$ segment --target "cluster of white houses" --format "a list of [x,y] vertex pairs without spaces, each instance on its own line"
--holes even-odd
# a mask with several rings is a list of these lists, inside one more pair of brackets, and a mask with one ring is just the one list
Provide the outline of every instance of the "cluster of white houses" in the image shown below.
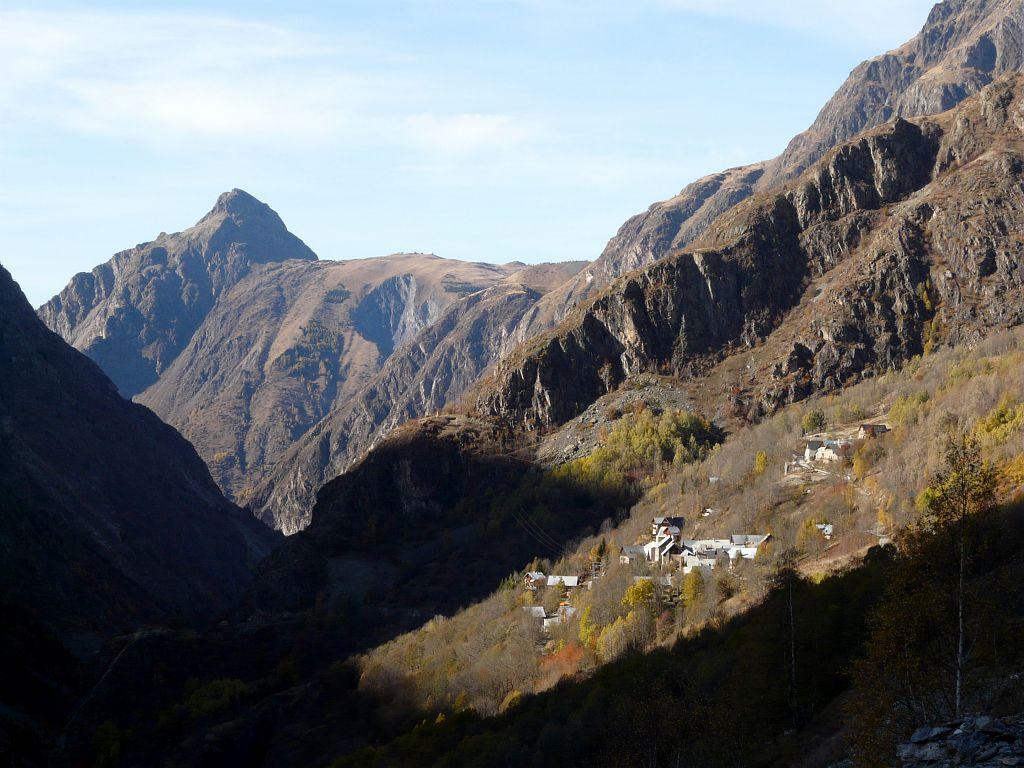
[[[524,584],[527,590],[535,591],[542,587],[562,587],[567,598],[570,591],[580,586],[579,576],[547,575],[538,571],[528,571],[524,577]],[[543,630],[549,631],[552,627],[563,623],[575,615],[576,609],[568,603],[566,598],[553,613],[548,613],[543,606],[527,606],[523,609],[531,616],[541,621]]]
[[621,547],[620,562],[627,564],[646,562],[678,567],[685,575],[695,568],[710,572],[718,563],[732,568],[739,560],[751,560],[755,558],[760,547],[771,538],[771,534],[736,534],[720,539],[686,539],[682,537],[683,517],[657,517],[652,520],[651,540],[645,544]]

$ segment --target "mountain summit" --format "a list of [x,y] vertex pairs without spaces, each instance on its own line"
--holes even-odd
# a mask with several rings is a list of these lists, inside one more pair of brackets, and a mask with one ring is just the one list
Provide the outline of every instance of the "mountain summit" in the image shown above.
[[63,291],[38,310],[46,325],[102,366],[124,396],[132,397],[154,382],[183,349],[220,296],[248,274],[253,265],[295,259],[315,261],[317,256],[286,228],[279,216],[268,206],[240,189],[221,194],[213,208],[192,228],[173,234],[162,233],[153,241],[122,252],[90,272],[77,274]]

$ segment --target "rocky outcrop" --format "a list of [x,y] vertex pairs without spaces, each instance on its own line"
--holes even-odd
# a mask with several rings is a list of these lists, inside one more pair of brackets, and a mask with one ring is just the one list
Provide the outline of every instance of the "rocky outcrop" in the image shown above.
[[339,403],[328,415],[283,454],[264,481],[241,500],[270,525],[290,534],[308,525],[316,492],[322,485],[343,472],[392,429],[407,420],[437,412],[460,397],[513,343],[516,324],[534,307],[550,284],[562,281],[568,272],[583,265],[537,265],[518,271],[501,284],[469,295],[448,307],[440,318],[410,341],[397,349],[373,378],[353,396]]
[[[468,501],[515,485],[526,464],[503,454],[501,434],[490,424],[461,417],[430,417],[394,432],[350,470],[324,486],[319,493],[312,525],[289,539],[286,546],[263,564],[252,594],[257,607],[271,612],[301,610],[317,600],[331,606],[352,597],[350,580],[356,573],[370,571],[358,597],[373,588],[375,600],[383,603],[383,591],[393,588],[419,566],[443,556],[442,536],[451,540],[467,532],[462,527],[480,522]],[[386,552],[387,563],[402,563],[403,576],[371,567],[381,557],[374,554]],[[417,606],[419,621],[428,619],[437,606]]]
[[755,380],[755,399],[763,410],[895,365],[942,339],[955,341],[1021,322],[1019,242],[998,234],[1020,228],[1022,135],[1021,81],[1014,77],[995,84],[953,111],[935,119],[897,120],[838,148],[780,193],[753,198],[722,217],[694,246],[620,279],[613,287],[562,325],[503,362],[475,399],[478,411],[530,429],[560,424],[629,377],[648,370],[692,378],[735,351],[763,349],[762,361],[787,364]]
[[317,256],[287,229],[274,210],[237,188],[220,196],[212,210],[190,229],[174,234],[161,233],[155,240],[116,254],[110,261],[72,279],[67,287],[38,311],[46,325],[99,364],[126,397],[132,397],[156,381],[182,351],[220,297],[246,276],[254,265],[296,259],[315,261]]
[[898,748],[900,764],[904,768],[937,768],[947,766],[977,766],[981,768],[999,768],[1024,765],[1024,716],[998,718],[983,715],[950,722],[940,726],[925,726],[914,732],[909,741]]
[[646,212],[630,218],[609,242],[601,256],[579,276],[546,297],[518,331],[522,340],[549,329],[566,317],[573,308],[586,303],[624,273],[645,266],[696,241],[718,217],[751,196],[776,191],[821,159],[828,151],[863,132],[898,117],[923,116],[947,111],[1003,75],[1024,69],[1024,9],[1017,0],[945,0],[934,7],[920,33],[900,48],[859,64],[806,131],[796,136],[778,158],[708,176],[688,186],[673,198],[653,204]]
[[520,341],[524,341],[560,322],[571,309],[596,295],[618,277],[628,272],[651,264],[675,249],[686,246],[695,239],[720,215],[752,195],[757,182],[763,174],[763,166],[759,164],[713,174],[693,182],[671,199],[653,204],[646,212],[633,216],[622,225],[597,259],[573,278],[544,297],[520,325],[516,332]]
[[227,501],[220,493],[193,447],[147,409],[124,399],[95,364],[44,327],[8,273],[0,269],[0,603],[24,607],[42,625],[62,633],[108,633],[145,621],[178,617],[204,618],[225,610],[248,584],[256,563],[278,544],[279,536]]

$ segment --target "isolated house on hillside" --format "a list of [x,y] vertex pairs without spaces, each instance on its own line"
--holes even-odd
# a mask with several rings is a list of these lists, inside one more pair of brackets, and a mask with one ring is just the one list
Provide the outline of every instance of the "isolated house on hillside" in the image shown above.
[[861,424],[857,434],[857,439],[862,440],[876,438],[889,431],[887,426],[883,424]]

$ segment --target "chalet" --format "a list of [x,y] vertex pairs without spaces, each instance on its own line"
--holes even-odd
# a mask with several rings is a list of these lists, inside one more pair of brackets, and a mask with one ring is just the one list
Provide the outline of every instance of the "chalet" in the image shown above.
[[847,457],[852,453],[852,446],[850,442],[846,440],[825,440],[815,453],[815,460],[825,462],[835,462]]
[[823,445],[824,441],[815,439],[815,440],[808,440],[804,453],[805,461],[809,462],[815,460],[817,452]]
[[678,537],[685,523],[684,517],[655,517],[652,521],[651,535],[656,538],[663,534]]
[[546,576],[541,572],[527,572],[524,577],[524,581],[526,589],[534,591],[539,587],[546,585]]
[[619,557],[620,563],[627,565],[643,561],[646,557],[644,547],[640,545],[631,545],[621,547]]
[[889,431],[887,426],[883,424],[861,424],[857,434],[857,439],[862,440],[869,439],[873,439],[882,435]]
[[648,561],[658,563],[670,562],[672,556],[681,554],[681,550],[674,537],[666,535],[662,535],[647,544],[643,547],[645,557]]

